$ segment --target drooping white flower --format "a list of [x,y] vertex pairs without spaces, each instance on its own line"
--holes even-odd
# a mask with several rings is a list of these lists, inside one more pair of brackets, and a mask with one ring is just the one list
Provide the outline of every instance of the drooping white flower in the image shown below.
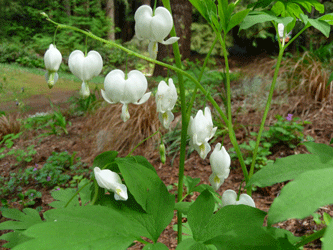
[[222,207],[228,205],[240,205],[240,204],[256,207],[254,202],[250,195],[245,194],[241,194],[239,197],[239,199],[237,202],[237,193],[233,190],[229,189],[224,192],[222,196]]
[[159,119],[162,124],[165,128],[169,128],[170,123],[173,121],[174,117],[173,113],[171,111],[174,107],[177,100],[177,91],[174,84],[172,79],[170,78],[167,85],[165,81],[161,81],[158,86],[158,89],[156,95],[157,112],[159,112]]
[[101,55],[96,51],[91,51],[85,56],[83,52],[79,50],[74,50],[70,55],[68,60],[68,64],[71,72],[77,77],[81,80],[83,81],[80,92],[83,97],[87,97],[91,94],[90,93],[88,85],[88,81],[92,79],[94,77],[99,75],[102,70],[103,66],[103,61]]
[[225,149],[223,145],[222,148],[220,143],[217,143],[211,155],[210,156],[210,164],[213,172],[209,179],[210,182],[215,191],[219,189],[219,187],[223,184],[225,179],[229,176],[231,159],[229,155]]
[[281,41],[284,46],[285,42],[289,42],[290,39],[292,34],[292,31],[291,31],[287,34],[285,34],[285,28],[284,24],[280,23],[278,25],[278,34]]
[[173,21],[172,16],[168,10],[163,7],[157,7],[153,16],[153,11],[151,7],[147,5],[141,5],[137,10],[134,17],[135,21],[135,33],[139,40],[147,39],[151,42],[148,47],[149,53],[151,58],[156,59],[158,48],[157,42],[167,45],[167,44],[171,44],[175,42],[180,38],[177,37],[172,37],[165,41],[164,39],[168,36],[173,26]]
[[117,68],[106,75],[104,82],[104,86],[105,90],[101,89],[101,93],[105,101],[111,104],[117,103],[121,103],[123,104],[121,117],[125,123],[130,117],[128,110],[128,104],[131,103],[138,105],[144,103],[149,99],[151,92],[145,93],[147,89],[148,84],[145,76],[141,72],[137,70],[133,70],[128,73],[127,79],[125,79],[125,73]]
[[128,199],[127,189],[126,185],[122,184],[122,182],[120,176],[116,173],[108,169],[101,170],[99,167],[95,167],[94,170],[95,179],[100,187],[108,190],[114,192],[114,196],[115,200],[122,200],[124,201]]
[[217,127],[213,128],[213,125],[211,113],[210,109],[206,106],[204,113],[200,109],[196,114],[195,118],[191,117],[190,120],[188,127],[188,133],[191,138],[190,140],[190,144],[199,154],[202,159],[205,159],[208,153],[210,152],[211,148],[208,142],[214,135],[217,129]]
[[51,89],[58,79],[58,75],[57,71],[59,70],[60,65],[62,61],[62,56],[59,50],[52,44],[50,44],[49,48],[46,52],[44,56],[44,62],[47,72],[45,75],[45,78],[47,82],[50,89]]

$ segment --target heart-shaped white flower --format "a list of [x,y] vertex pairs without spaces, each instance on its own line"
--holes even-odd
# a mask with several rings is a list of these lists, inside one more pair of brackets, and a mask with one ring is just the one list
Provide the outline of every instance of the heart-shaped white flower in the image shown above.
[[250,195],[245,194],[241,194],[238,201],[237,200],[237,193],[233,190],[229,189],[224,192],[222,196],[222,206],[231,205],[239,205],[241,204],[250,206],[255,207],[255,204],[253,200]]
[[[89,90],[88,83],[86,83],[94,77],[99,75],[102,70],[103,66],[103,61],[101,55],[96,51],[90,51],[85,57],[83,52],[79,50],[74,50],[70,55],[68,60],[68,64],[71,72],[81,80],[85,83],[85,91],[82,91],[83,88],[83,84],[81,89],[81,93],[84,93],[86,97],[87,96],[89,96],[90,92]],[[87,95],[87,91],[89,91],[89,94]]]
[[151,7],[147,5],[141,5],[137,10],[134,17],[135,21],[135,31],[136,35],[139,40],[148,39],[150,42],[148,49],[151,57],[156,59],[158,48],[157,42],[164,44],[171,44],[175,42],[180,38],[177,37],[172,37],[165,41],[164,39],[168,36],[173,26],[173,20],[171,15],[169,11],[163,7],[157,7],[153,16],[153,11]]
[[170,78],[167,85],[165,81],[161,81],[158,86],[158,89],[156,95],[157,112],[159,112],[159,119],[165,128],[168,128],[174,117],[173,113],[171,111],[174,107],[177,100],[177,91],[174,84],[172,79]]
[[231,160],[229,155],[223,145],[222,147],[220,143],[217,143],[211,155],[210,156],[210,163],[212,170],[212,174],[209,178],[209,180],[215,191],[219,189],[219,187],[223,184],[225,179],[229,176],[230,170],[230,166]]
[[217,129],[217,127],[213,128],[213,124],[210,110],[207,106],[203,114],[203,110],[199,110],[196,115],[195,118],[191,117],[190,120],[188,127],[188,134],[191,138],[190,140],[190,144],[199,154],[202,159],[205,159],[208,153],[210,152],[211,148],[208,142],[214,135]]
[[49,48],[46,52],[44,56],[44,62],[47,73],[45,74],[45,78],[47,82],[50,89],[51,89],[58,79],[58,75],[57,71],[59,70],[60,65],[62,61],[62,56],[59,50],[52,44],[50,44]]
[[106,75],[104,82],[104,86],[105,90],[101,89],[101,93],[105,101],[111,104],[118,103],[122,103],[123,105],[121,117],[125,123],[130,117],[128,110],[128,104],[131,103],[138,105],[144,103],[149,99],[151,92],[145,93],[147,89],[148,84],[145,76],[141,72],[137,70],[133,70],[128,73],[127,79],[125,79],[125,73],[117,68]]
[[122,200],[124,201],[128,199],[127,189],[126,185],[122,184],[121,178],[118,174],[107,169],[103,170],[95,166],[94,171],[95,179],[100,187],[111,191],[114,192],[114,196],[115,200]]

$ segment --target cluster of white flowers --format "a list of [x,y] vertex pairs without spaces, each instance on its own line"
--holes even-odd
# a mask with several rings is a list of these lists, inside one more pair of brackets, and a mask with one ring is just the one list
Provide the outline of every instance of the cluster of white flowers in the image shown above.
[[[125,123],[130,117],[128,106],[129,103],[138,105],[144,103],[149,99],[151,92],[146,93],[148,85],[147,80],[144,74],[137,70],[132,70],[127,74],[117,68],[106,75],[104,82],[104,91],[102,88],[101,93],[105,101],[111,104],[118,103],[123,104],[121,118]],[[150,41],[148,49],[150,55],[154,60],[157,56],[158,42],[164,44],[171,44],[177,41],[179,37],[172,37],[165,41],[173,26],[173,20],[169,11],[163,7],[158,7],[154,12],[149,5],[144,5],[139,7],[135,14],[135,31],[137,38],[141,40],[146,39]],[[82,81],[82,85],[80,93],[84,97],[88,97],[90,94],[88,83],[92,78],[99,75],[103,67],[103,61],[101,55],[96,51],[91,51],[85,56],[82,51],[76,50],[70,54],[68,62],[69,67],[72,73]],[[199,154],[204,160],[212,149],[208,142],[214,135],[218,127],[213,126],[211,111],[207,106],[204,111],[199,110],[194,118],[191,116],[188,128],[188,135],[191,137],[190,144]],[[171,77],[166,84],[165,80],[159,83],[155,98],[160,121],[167,130],[174,118],[172,111],[177,101],[177,91]],[[212,174],[208,179],[216,192],[223,183],[225,179],[229,176],[231,159],[224,147],[219,143],[217,143],[210,157],[210,162],[212,170]],[[107,169],[103,170],[95,166],[94,170],[95,178],[99,186],[113,192],[115,200],[128,200],[127,188],[122,182],[118,174]],[[57,70],[58,70],[62,60],[61,54],[55,46],[51,44],[44,57],[45,64],[47,71],[46,78],[50,88],[54,85],[58,78]],[[251,197],[245,194],[240,195],[238,202],[236,192],[232,190],[227,190],[222,197],[223,206],[227,205],[244,204],[251,206],[255,206]],[[165,154],[165,148],[163,143],[159,150]]]

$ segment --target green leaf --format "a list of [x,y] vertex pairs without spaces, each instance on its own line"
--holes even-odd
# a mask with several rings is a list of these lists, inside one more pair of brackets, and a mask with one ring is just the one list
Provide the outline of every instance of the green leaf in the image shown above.
[[245,10],[238,12],[231,16],[231,18],[228,24],[228,27],[226,32],[228,32],[234,27],[242,22],[245,17],[246,17],[250,10],[249,9],[245,9]]
[[[333,25],[333,13],[328,13],[330,14],[327,14],[323,16],[320,17],[319,20],[322,20],[327,22],[328,24]],[[329,82],[333,80],[333,76],[331,74],[332,78],[330,76],[330,78]]]
[[141,232],[140,230],[141,226],[136,222],[112,209],[100,206],[83,206],[78,207],[59,209],[52,209],[44,213],[44,217],[47,222],[37,224],[27,229],[24,233],[26,236],[35,238],[16,247],[15,249],[20,250],[41,249],[45,250],[52,249],[96,249],[100,250],[107,249],[126,249],[136,238],[140,237]]
[[252,11],[254,12],[250,12],[243,20],[243,21],[240,25],[240,30],[245,29],[247,29],[258,23],[263,23],[269,21],[274,21],[277,23],[282,23],[286,26],[294,20],[294,18],[292,17],[286,17],[280,18],[282,17],[276,17],[273,12],[265,11]]
[[187,189],[187,194],[192,193],[196,185],[198,185],[200,182],[200,178],[193,178],[189,176],[184,176],[184,184]]
[[330,24],[325,21],[318,19],[312,19],[308,18],[309,22],[311,25],[312,26],[318,30],[322,33],[328,38],[330,34]]
[[12,248],[29,240],[33,238],[31,238],[26,236],[20,231],[14,231],[16,232],[12,232],[4,234],[0,237],[0,239],[8,241],[8,243],[6,243],[2,246],[8,248]]
[[237,233],[242,234],[246,234],[250,227],[261,227],[263,223],[264,218],[266,214],[265,212],[255,208],[249,206],[243,205],[230,205],[224,207],[214,214],[209,221],[205,227],[201,229],[200,238],[199,240],[204,242],[211,239],[223,234]]
[[198,241],[201,237],[202,229],[206,226],[213,214],[214,209],[215,205],[213,197],[209,191],[205,190],[205,191],[201,193],[194,203],[192,204],[190,208],[187,216],[189,225],[193,233],[193,238]]
[[[183,235],[182,239],[184,240],[189,239],[193,239],[192,235],[193,235],[192,231],[188,223],[189,222],[184,222],[186,223],[182,223],[182,235]],[[173,230],[177,232],[178,230],[177,224],[174,224],[173,226]]]
[[42,221],[39,214],[36,210],[29,208],[24,208],[22,212],[17,209],[7,209],[2,212],[2,216],[13,220],[7,221],[6,221],[0,224],[0,230],[23,230],[28,228],[35,224],[42,223]]
[[216,6],[213,0],[189,0],[192,4],[200,13],[207,21],[208,23],[212,25],[213,24],[212,17],[212,13],[215,13],[216,16],[217,9],[216,11]]
[[183,240],[180,244],[179,243],[176,249],[177,250],[189,250],[191,246],[196,244],[197,242],[192,238],[187,239]]
[[305,145],[305,146],[309,152],[319,157],[321,162],[324,163],[328,163],[332,164],[333,162],[333,148],[330,146],[325,144],[312,142],[304,142],[303,145]]
[[273,1],[276,1],[274,0],[259,0],[254,3],[249,4],[247,7],[248,8],[254,8],[252,9],[261,8],[265,8],[270,5]]
[[137,160],[133,157],[128,157],[124,158],[116,158],[115,162],[116,162],[123,177],[125,181],[127,187],[134,197],[135,199],[141,206],[145,210],[147,210],[147,200],[150,192],[160,185],[161,181],[158,176],[156,172],[147,167],[137,162]]
[[[48,205],[54,208],[64,208],[65,206],[71,198],[75,195],[76,191],[74,188],[66,188],[68,189],[60,190],[56,190],[51,193],[52,197],[57,201],[55,201],[52,202]],[[77,196],[76,198],[71,201],[68,205],[67,207],[72,207],[79,206],[79,201]]]
[[291,218],[302,219],[310,215],[320,207],[333,203],[333,197],[332,193],[333,187],[333,168],[328,169],[323,169],[308,171],[296,177],[294,181],[290,182],[281,190],[281,194],[276,198],[272,204],[268,214],[268,226]]
[[168,250],[168,248],[162,243],[159,242],[155,244],[148,244],[141,250]]
[[264,250],[268,249],[288,250],[294,250],[298,249],[289,243],[287,239],[280,238],[276,239],[267,232],[264,227],[260,227],[251,225],[249,225],[245,228],[242,229],[243,233],[237,232],[231,232],[228,234],[221,235],[214,238],[204,243],[209,244],[213,244],[219,249],[231,250],[236,249],[247,249]]
[[327,226],[325,234],[324,233],[323,248],[321,249],[325,250],[329,250],[333,249],[333,223],[329,223],[331,224]]
[[301,154],[299,155],[295,155],[289,156],[284,158],[276,159],[276,162],[268,164],[263,168],[254,174],[246,186],[257,185],[255,186],[261,187],[270,186],[274,184],[294,179],[301,174],[315,169],[331,169],[333,165],[321,163],[319,156],[311,154]]
[[185,215],[187,215],[190,207],[193,203],[189,202],[179,202],[175,204],[175,209]]
[[125,158],[117,158],[116,162],[123,177],[129,191],[130,191],[128,200],[124,202],[115,201],[111,195],[102,197],[99,202],[101,204],[109,206],[116,210],[120,213],[140,223],[146,230],[146,232],[150,233],[143,236],[151,238],[155,243],[162,232],[172,219],[174,214],[175,199],[174,196],[169,193],[165,185],[158,176],[157,173],[145,165],[139,164],[134,157],[127,157]]
[[113,162],[116,158],[118,154],[118,152],[116,151],[108,151],[104,152],[95,157],[93,164],[93,167],[100,167],[98,168],[102,169],[109,164]]

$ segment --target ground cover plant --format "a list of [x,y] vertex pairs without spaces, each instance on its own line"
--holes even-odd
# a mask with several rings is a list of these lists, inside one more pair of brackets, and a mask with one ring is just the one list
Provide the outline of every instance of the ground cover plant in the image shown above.
[[[272,144],[286,141],[290,148],[302,137],[297,133],[302,128],[292,122],[291,114],[287,117],[288,123],[278,117],[278,125],[264,133],[265,122],[268,114],[284,50],[307,28],[314,27],[328,37],[333,19],[330,14],[314,19],[307,17],[300,6],[309,12],[314,8],[323,13],[323,5],[314,1],[293,1],[293,6],[285,1],[259,1],[246,9],[233,13],[238,2],[233,3],[223,0],[217,2],[190,0],[193,5],[212,27],[225,55],[225,83],[224,110],[219,106],[208,90],[200,85],[210,53],[206,57],[200,73],[195,77],[182,69],[177,38],[172,23],[170,1],[164,0],[164,6],[153,10],[148,6],[139,7],[135,15],[137,37],[150,40],[148,49],[150,57],[143,56],[116,43],[102,39],[89,32],[67,25],[56,23],[43,12],[44,17],[58,28],[76,31],[96,40],[113,46],[134,56],[165,67],[178,73],[177,90],[171,78],[160,82],[155,97],[158,120],[165,129],[169,129],[174,118],[173,110],[179,94],[181,110],[180,153],[178,168],[177,190],[172,194],[157,174],[156,170],[145,157],[133,154],[137,147],[156,134],[167,136],[159,129],[133,147],[126,157],[120,157],[117,151],[105,151],[94,157],[92,176],[72,178],[77,187],[53,191],[52,196],[57,200],[49,205],[54,208],[43,213],[43,221],[37,209],[25,208],[22,212],[16,209],[3,209],[2,215],[10,220],[0,223],[0,230],[15,230],[0,237],[9,242],[4,246],[15,249],[75,249],[79,248],[104,249],[125,249],[139,242],[145,245],[142,249],[168,249],[165,244],[158,242],[160,235],[170,223],[176,210],[178,223],[174,228],[177,232],[177,249],[297,249],[319,238],[323,238],[323,249],[331,249],[333,228],[327,215],[323,219],[323,228],[308,236],[297,237],[287,230],[272,226],[291,218],[302,219],[314,213],[318,208],[332,203],[332,148],[328,145],[311,142],[302,142],[311,154],[298,154],[279,159],[254,172],[262,138],[267,138]],[[271,22],[276,30],[280,50],[272,83],[256,140],[251,146],[252,160],[248,169],[234,130],[231,97],[230,74],[226,49],[226,34],[239,23],[241,30],[266,21]],[[234,148],[243,174],[241,185],[235,190],[226,190],[221,197],[217,191],[229,176],[231,159],[222,142],[217,142],[209,158],[212,174],[209,178],[210,185],[200,184],[200,179],[184,176],[187,144],[194,149],[202,159],[206,159],[211,150],[210,142],[219,127],[214,125],[212,117],[216,114]],[[141,106],[151,95],[147,90],[147,80],[140,71],[112,70],[106,77],[101,94],[104,100],[110,104],[121,103],[121,114],[117,117],[127,123],[132,119],[132,103]],[[82,81],[81,96],[86,98],[90,96],[89,81],[100,73],[103,63],[98,52],[92,51],[85,55],[76,49],[69,57],[69,69]],[[34,168],[29,170],[42,185],[63,184],[71,178],[61,174],[63,168],[75,166],[75,154],[52,154],[42,171]],[[287,181],[291,181],[284,186],[267,213],[256,207],[252,194],[253,186],[264,187]],[[156,60],[158,43],[173,44],[176,67]],[[46,78],[50,87],[56,84],[59,61],[45,55],[47,73]],[[23,204],[28,206],[41,196],[37,191],[28,190],[19,196]],[[199,89],[208,103],[191,116],[192,107]],[[304,23],[305,27],[290,40],[287,35],[292,29],[298,17]],[[194,84],[190,101],[186,101],[184,78],[190,79]],[[165,147],[162,139],[159,144],[160,161],[165,161]],[[11,146],[14,134],[3,139],[4,144]],[[50,46],[48,52],[58,60],[55,46]],[[201,193],[196,199],[188,200],[193,192]],[[272,2],[273,6],[269,11],[256,9],[268,7]],[[61,119],[60,128],[67,124]],[[171,37],[164,41],[169,32]],[[63,167],[59,162],[67,162]]]

